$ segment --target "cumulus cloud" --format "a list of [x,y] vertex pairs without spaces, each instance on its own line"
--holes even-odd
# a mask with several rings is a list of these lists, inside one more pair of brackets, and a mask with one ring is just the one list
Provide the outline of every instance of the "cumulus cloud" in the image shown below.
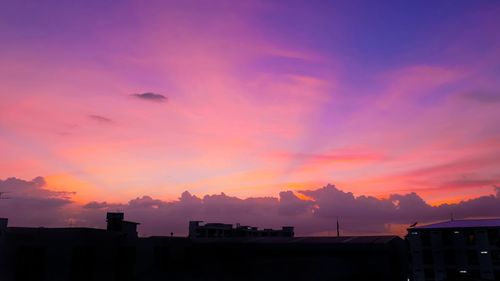
[[0,200],[0,216],[4,216],[9,218],[11,224],[25,226],[52,226],[63,223],[62,209],[72,203],[71,198],[73,192],[59,192],[46,189],[46,183],[43,177],[37,177],[30,181],[14,178],[8,178],[4,180],[0,180],[0,191],[7,192],[9,199]]
[[[72,213],[63,212],[63,207],[69,204],[68,193],[53,192],[44,188],[45,184],[42,177],[27,181],[12,178],[0,182],[0,190],[17,191],[18,198],[2,202],[2,216],[13,216],[17,222],[49,226],[48,221],[64,222],[70,220],[82,226],[105,227],[105,212],[110,211],[125,211],[126,219],[141,222],[140,231],[141,235],[166,235],[173,231],[176,235],[187,235],[188,221],[197,220],[257,226],[264,228],[278,228],[285,225],[294,225],[298,235],[335,234],[336,220],[339,219],[342,234],[386,234],[394,232],[393,225],[401,226],[399,234],[403,234],[404,228],[414,222],[423,223],[446,220],[452,212],[456,218],[481,217],[490,217],[500,214],[500,187],[495,187],[493,194],[462,201],[454,204],[430,205],[416,193],[394,194],[382,199],[364,195],[358,196],[340,189],[333,185],[328,185],[321,188],[296,192],[288,191],[280,192],[278,197],[239,198],[222,193],[200,197],[193,195],[187,191],[183,192],[177,200],[166,201],[147,196],[137,197],[125,203],[113,203],[93,201],[83,205],[75,205]],[[33,214],[37,215],[30,221],[19,219]],[[14,205],[23,206],[20,214]],[[36,204],[29,200],[38,200]],[[5,203],[12,204],[5,208]],[[300,199],[307,196],[308,200]]]
[[[456,218],[479,217],[490,217],[500,213],[500,188],[495,188],[495,194],[480,197],[453,204],[445,204],[437,206],[431,206],[415,193],[395,194],[383,199],[363,195],[357,196],[349,192],[345,192],[332,185],[328,185],[322,188],[297,192],[307,196],[310,200],[302,200],[292,191],[280,192],[279,197],[239,198],[223,194],[207,195],[200,198],[186,191],[175,201],[168,202],[147,196],[139,197],[119,206],[129,219],[141,222],[141,234],[146,235],[159,235],[173,232],[177,234],[187,234],[187,224],[189,220],[200,220],[210,222],[219,222],[277,228],[286,225],[294,225],[298,235],[307,235],[330,232],[334,234],[337,217],[341,225],[341,232],[345,234],[389,234],[392,230],[390,225],[401,225],[405,227],[416,221],[423,223],[448,219],[451,212]],[[88,209],[81,215],[104,222],[104,210],[115,210],[118,206],[109,206],[93,203],[97,208]]]
[[314,206],[315,202],[311,200],[311,201],[302,200],[297,197],[292,191],[284,191],[279,193],[280,203],[278,209],[278,214],[289,216],[294,216],[306,214],[313,211],[312,207]]
[[163,95],[155,93],[149,92],[145,92],[147,93],[140,93],[132,94],[134,97],[145,100],[155,102],[163,102],[167,101],[167,97],[166,97]]

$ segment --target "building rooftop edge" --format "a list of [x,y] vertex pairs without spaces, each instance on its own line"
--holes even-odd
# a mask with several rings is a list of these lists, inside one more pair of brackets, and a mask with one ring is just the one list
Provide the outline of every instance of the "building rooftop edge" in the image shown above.
[[500,217],[495,219],[469,219],[453,220],[441,222],[409,228],[407,230],[432,229],[455,228],[469,228],[486,227],[484,228],[491,227],[500,227]]

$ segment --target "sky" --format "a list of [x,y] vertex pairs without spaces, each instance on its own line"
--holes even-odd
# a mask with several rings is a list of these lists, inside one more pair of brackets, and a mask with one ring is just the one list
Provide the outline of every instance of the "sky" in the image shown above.
[[[203,1],[23,1],[0,0],[0,192],[11,199],[0,200],[0,215],[19,225],[67,225],[102,226],[105,211],[120,209],[143,223],[143,235],[187,231],[188,219],[219,220],[234,224],[238,220],[264,226],[297,225],[300,234],[327,234],[333,227],[332,219],[341,216],[348,233],[398,233],[414,221],[428,222],[447,219],[452,211],[460,218],[500,216],[500,142],[500,3],[496,1]],[[157,227],[162,219],[171,226]]]

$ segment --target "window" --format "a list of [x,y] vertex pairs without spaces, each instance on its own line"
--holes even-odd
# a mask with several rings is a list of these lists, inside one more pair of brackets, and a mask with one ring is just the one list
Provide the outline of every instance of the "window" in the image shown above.
[[15,280],[25,281],[32,280],[44,280],[45,271],[46,251],[45,247],[37,246],[22,246],[17,249],[15,265]]
[[453,250],[445,250],[444,253],[445,264],[448,266],[452,266],[456,265],[456,252]]
[[475,250],[467,250],[467,254],[468,264],[471,265],[477,265],[479,264],[479,260],[477,251]]
[[466,233],[465,234],[466,240],[467,245],[475,245],[476,243],[476,235],[474,231],[472,230],[468,230],[464,232]]
[[431,245],[431,238],[429,234],[430,233],[424,232],[422,232],[420,236],[421,238],[422,245],[425,247],[430,247]]
[[95,265],[95,261],[96,257],[95,248],[88,246],[78,246],[73,249],[71,263],[70,276],[70,280],[77,281],[91,280],[94,277],[92,277]]
[[494,275],[496,279],[496,280],[500,279],[500,270],[496,270],[494,271]]
[[442,237],[443,243],[445,246],[449,246],[453,244],[453,232],[449,230],[447,230],[443,232]]
[[488,238],[490,245],[495,245],[500,246],[500,232],[496,229],[492,229],[488,230]]
[[427,280],[434,280],[434,276],[435,276],[434,272],[432,268],[427,268],[425,269],[424,270],[425,279]]
[[423,260],[424,264],[433,264],[433,258],[431,250],[424,250],[423,253]]
[[156,269],[160,271],[165,271],[167,270],[169,265],[168,258],[169,251],[168,247],[162,246],[158,246],[154,248],[154,264]]
[[479,278],[480,275],[481,277],[481,272],[480,274],[479,270],[475,269],[473,269],[469,271],[471,276],[474,277]]
[[446,272],[447,279],[445,280],[454,280],[458,279],[458,271],[454,270],[456,269],[447,269]]
[[497,266],[500,265],[500,251],[496,250],[490,251],[491,254],[491,258],[492,264]]
[[114,249],[114,262],[115,276],[116,280],[120,280],[127,281],[134,279],[134,274],[136,259],[136,251],[135,247],[127,246],[121,246],[123,247],[118,247]]

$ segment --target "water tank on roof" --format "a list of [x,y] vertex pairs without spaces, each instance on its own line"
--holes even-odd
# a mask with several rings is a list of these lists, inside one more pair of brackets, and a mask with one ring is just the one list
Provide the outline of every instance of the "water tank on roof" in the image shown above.
[[124,213],[122,212],[108,212],[107,215],[107,220],[123,220],[124,218]]
[[108,212],[106,218],[107,216],[107,230],[110,231],[122,231],[122,223],[124,219],[124,213],[120,212]]

